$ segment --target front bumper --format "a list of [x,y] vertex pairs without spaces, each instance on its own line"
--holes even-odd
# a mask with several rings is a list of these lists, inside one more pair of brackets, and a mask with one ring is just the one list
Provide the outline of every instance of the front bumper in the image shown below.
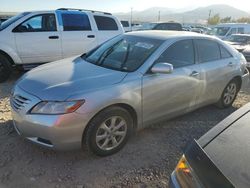
[[11,108],[13,120],[14,127],[19,135],[37,144],[50,148],[59,150],[63,150],[80,149],[82,145],[82,138],[84,130],[87,125],[88,119],[86,115],[76,113],[72,113],[61,115],[46,115],[28,114],[29,110],[39,101],[39,99],[27,93],[20,88],[16,88],[11,99],[12,102],[14,95],[20,95],[24,96],[29,99],[30,103],[18,109],[11,103]]

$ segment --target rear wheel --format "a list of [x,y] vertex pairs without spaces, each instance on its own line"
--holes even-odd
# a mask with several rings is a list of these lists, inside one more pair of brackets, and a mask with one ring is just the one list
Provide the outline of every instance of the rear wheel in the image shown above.
[[0,83],[5,81],[10,77],[12,70],[12,66],[10,62],[7,57],[3,56],[5,55],[0,54]]
[[131,115],[124,109],[120,107],[111,107],[101,112],[95,117],[93,119],[90,123],[87,130],[86,135],[85,133],[86,138],[84,139],[87,146],[88,150],[97,155],[101,156],[105,156],[113,154],[119,151],[126,143],[132,131],[133,125],[133,121]]
[[240,85],[238,81],[235,79],[231,81],[230,81],[226,87],[225,88],[218,103],[217,104],[218,107],[222,108],[226,108],[231,106],[235,99],[240,89]]

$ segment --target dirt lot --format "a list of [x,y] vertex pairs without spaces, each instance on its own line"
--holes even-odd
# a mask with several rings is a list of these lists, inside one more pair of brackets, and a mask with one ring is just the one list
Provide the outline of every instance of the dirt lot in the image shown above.
[[0,188],[10,187],[21,188],[35,187],[48,188],[52,187],[61,188],[68,187],[72,188],[105,187],[134,187],[138,188],[151,187],[167,187],[169,176],[181,155],[182,148],[184,147],[186,142],[193,138],[197,139],[213,126],[240,107],[250,101],[250,90],[246,89],[240,93],[232,108],[221,110],[213,106],[209,106],[175,119],[155,124],[133,136],[123,150],[112,156],[102,158],[89,155],[81,151],[63,152],[58,152],[47,150],[26,141],[19,137],[13,129],[12,124],[8,96],[15,81],[20,75],[16,75],[11,80],[0,85]]

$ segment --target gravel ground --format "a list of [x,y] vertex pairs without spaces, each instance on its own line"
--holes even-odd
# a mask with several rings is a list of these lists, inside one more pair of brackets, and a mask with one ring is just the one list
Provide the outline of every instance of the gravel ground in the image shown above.
[[45,149],[28,142],[18,136],[13,129],[8,96],[15,81],[21,74],[15,74],[11,80],[5,83],[0,84],[0,188],[10,187],[27,188],[32,187],[45,188],[64,188],[68,187],[72,188],[107,187],[111,187],[115,188],[122,187],[133,187],[137,188],[152,187],[167,187],[170,173],[172,172],[181,154],[182,149],[189,140],[195,138],[197,139],[220,121],[243,105],[250,101],[250,89],[245,89],[239,95],[231,108],[227,109],[218,109],[212,105],[169,121],[160,122],[140,132],[133,136],[123,150],[112,156],[102,158],[89,155],[81,151],[61,152],[57,152]]

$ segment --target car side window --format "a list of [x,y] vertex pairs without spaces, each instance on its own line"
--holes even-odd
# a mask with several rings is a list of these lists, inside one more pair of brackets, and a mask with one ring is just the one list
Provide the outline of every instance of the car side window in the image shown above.
[[105,30],[118,30],[118,27],[116,22],[113,18],[105,16],[94,16],[95,21],[97,25],[98,30],[104,31]]
[[56,25],[56,19],[54,14],[42,14],[44,15],[40,15],[34,16],[24,22],[20,25],[18,27],[18,31],[23,32],[42,32],[51,31],[55,31],[57,30]]
[[89,19],[87,14],[83,13],[72,14],[66,13],[62,13],[63,30],[66,31],[90,31],[91,29],[91,27]]
[[233,35],[231,34],[236,34],[237,33],[237,29],[236,28],[232,28],[227,35],[228,36]]
[[224,49],[226,48],[221,45],[220,46],[221,58],[222,59],[231,58],[232,56],[230,53],[230,51],[229,53],[227,49]]
[[202,63],[213,61],[219,60],[221,57],[219,45],[215,42],[210,40],[203,39],[199,39],[197,40],[196,41],[196,45],[198,50],[199,62]]
[[243,34],[244,34],[244,28],[238,28],[238,32],[236,33]]
[[177,68],[186,66],[191,65],[195,63],[195,59],[193,41],[189,39],[187,40],[178,41],[169,47],[167,49],[156,61],[155,63],[165,62],[168,63],[172,64],[174,68]]

